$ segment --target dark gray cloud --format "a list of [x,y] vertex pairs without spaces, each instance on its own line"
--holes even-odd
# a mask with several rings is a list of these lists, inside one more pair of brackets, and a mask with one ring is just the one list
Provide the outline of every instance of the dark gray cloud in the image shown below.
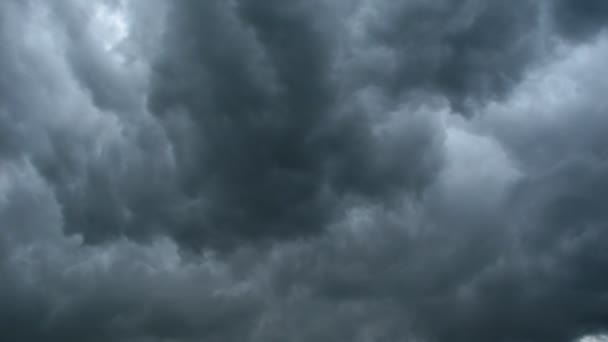
[[606,23],[608,20],[608,5],[603,1],[587,1],[583,2],[571,0],[557,0],[551,3],[556,25],[560,33],[569,39],[578,40],[587,36],[596,34],[605,28]]
[[[375,137],[372,130],[377,123],[356,105],[343,103],[331,77],[335,53],[331,19],[318,16],[320,3],[276,4],[210,2],[203,4],[185,2],[169,8],[169,25],[160,40],[166,49],[154,60],[149,108],[161,121],[174,149],[176,166],[176,193],[166,196],[166,202],[156,200],[149,206],[134,208],[134,216],[155,217],[170,234],[185,245],[231,245],[234,241],[304,236],[321,231],[343,207],[345,198],[351,196],[384,201],[403,191],[420,190],[431,177],[438,162],[437,137],[425,118],[413,118],[409,135],[402,137]],[[108,208],[109,212],[101,214],[100,227],[80,224],[78,230],[84,229],[85,236],[114,234],[103,226],[120,224],[119,208]],[[127,231],[137,234],[143,224],[137,219],[124,223]],[[165,206],[177,206],[181,209],[167,212]]]
[[606,228],[608,102],[608,85],[602,71],[608,56],[606,9],[601,1],[371,1],[155,1],[10,0],[0,3],[0,323],[1,341],[117,341],[121,342],[258,341],[441,341],[556,342],[597,341],[608,328]]
[[[474,103],[503,96],[519,80],[526,69],[544,50],[542,26],[543,2],[515,1],[507,2],[493,1],[461,0],[463,1],[365,1],[354,25],[366,27],[364,33],[357,32],[363,42],[361,47],[354,50],[351,57],[357,70],[354,77],[363,77],[362,82],[373,82],[394,96],[423,91],[440,92],[448,98],[455,109],[465,115]],[[384,60],[384,64],[370,61],[368,57]]]

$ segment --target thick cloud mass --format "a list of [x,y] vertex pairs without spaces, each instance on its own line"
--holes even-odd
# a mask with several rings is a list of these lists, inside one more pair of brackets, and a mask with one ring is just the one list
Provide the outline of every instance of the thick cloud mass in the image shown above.
[[[165,32],[161,40],[167,48],[154,63],[150,109],[163,123],[175,148],[180,190],[191,200],[197,201],[197,213],[186,218],[176,235],[179,240],[203,243],[232,236],[253,240],[268,237],[294,237],[322,231],[350,195],[376,201],[385,201],[397,193],[420,189],[428,180],[435,166],[435,135],[424,117],[411,123],[410,136],[396,137],[375,136],[373,130],[377,119],[369,116],[354,104],[345,103],[333,77],[336,49],[335,25],[317,11],[325,4],[301,1],[293,3],[280,1],[259,3],[254,1],[238,3],[213,1],[209,2],[178,3],[169,14],[169,20],[176,23]],[[188,130],[175,126],[175,120],[183,120]]]
[[604,1],[392,0],[314,1],[5,0],[0,6],[0,341],[111,341],[126,342],[259,341],[588,342],[605,340],[608,327],[608,206],[608,77],[604,76],[608,52],[608,7]]

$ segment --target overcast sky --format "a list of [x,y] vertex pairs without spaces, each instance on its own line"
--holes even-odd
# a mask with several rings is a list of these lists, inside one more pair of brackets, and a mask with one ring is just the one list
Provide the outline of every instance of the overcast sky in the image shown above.
[[0,342],[594,342],[608,341],[608,265],[608,0],[0,0]]

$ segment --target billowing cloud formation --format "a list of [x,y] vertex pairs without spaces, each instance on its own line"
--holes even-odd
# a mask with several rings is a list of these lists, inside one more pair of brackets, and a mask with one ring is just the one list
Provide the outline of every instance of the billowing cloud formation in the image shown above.
[[608,80],[602,73],[608,56],[607,8],[603,1],[419,1],[415,0],[301,1],[231,1],[5,0],[0,9],[0,340],[14,341],[431,341],[600,341],[608,328],[607,225],[608,168],[607,164]]

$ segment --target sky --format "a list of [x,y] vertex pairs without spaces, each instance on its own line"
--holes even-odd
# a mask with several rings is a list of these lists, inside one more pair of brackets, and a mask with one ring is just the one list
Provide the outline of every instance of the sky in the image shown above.
[[608,342],[608,70],[608,1],[601,0],[1,0],[0,5],[0,341],[125,342]]

